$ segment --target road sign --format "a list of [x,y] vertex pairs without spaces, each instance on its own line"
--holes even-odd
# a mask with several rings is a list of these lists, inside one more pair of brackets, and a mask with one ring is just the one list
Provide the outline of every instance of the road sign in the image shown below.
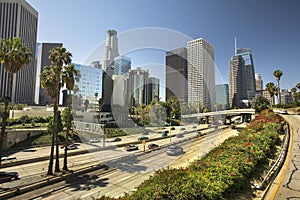
[[146,145],[146,140],[142,140],[142,144],[145,145]]

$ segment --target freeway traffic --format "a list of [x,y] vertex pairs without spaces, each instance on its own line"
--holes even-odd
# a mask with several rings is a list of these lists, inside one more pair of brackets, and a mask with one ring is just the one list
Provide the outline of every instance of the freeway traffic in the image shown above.
[[[133,189],[155,171],[164,167],[179,167],[187,165],[191,161],[206,154],[211,149],[229,137],[236,134],[236,130],[214,130],[214,134],[210,134],[196,140],[187,140],[177,144],[183,147],[184,151],[184,154],[173,156],[168,156],[166,153],[164,148],[146,153],[142,151],[136,152],[126,152],[124,148],[114,149],[107,149],[86,154],[69,157],[71,169],[72,167],[72,162],[78,166],[88,161],[91,162],[100,162],[104,163],[112,169],[116,169],[118,170],[113,170],[103,175],[98,170],[82,175],[79,182],[67,179],[64,184],[60,182],[47,187],[47,190],[45,188],[39,189],[16,197],[13,199],[27,199],[30,195],[32,199],[34,196],[52,199],[58,197],[62,199],[74,199],[74,197],[80,197],[105,194],[107,195],[118,196],[133,190]],[[46,173],[39,168],[47,166],[47,161],[39,162],[17,167],[13,170],[25,170],[19,175],[24,178],[17,181],[21,181],[27,176],[34,175],[37,177],[44,173]],[[184,138],[179,138],[173,137],[171,142],[174,143],[178,140],[183,140],[189,136],[193,137],[195,132],[184,134]],[[156,142],[160,145],[169,144],[171,139],[167,138]],[[35,173],[39,169],[40,174]],[[48,192],[54,190],[52,193]],[[42,194],[48,194],[45,196]],[[46,190],[47,192],[42,192]]]

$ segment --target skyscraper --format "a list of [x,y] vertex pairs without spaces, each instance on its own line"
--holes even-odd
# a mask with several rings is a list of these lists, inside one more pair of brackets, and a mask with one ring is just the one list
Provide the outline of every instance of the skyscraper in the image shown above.
[[75,70],[76,69],[80,71],[80,77],[81,75],[79,82],[76,81],[75,83],[78,87],[78,89],[77,94],[80,95],[83,99],[87,99],[90,103],[98,103],[96,102],[95,101],[95,93],[98,93],[98,98],[101,98],[102,90],[102,69],[84,65],[74,63]]
[[116,75],[127,75],[129,70],[131,69],[131,59],[128,57],[122,55],[120,56],[119,56],[115,58],[114,59],[113,65],[114,69],[114,70],[113,74]]
[[63,44],[61,43],[41,43],[38,45],[37,56],[37,62],[36,67],[37,65],[36,74],[35,93],[34,99],[34,103],[36,104],[40,104],[44,105],[53,103],[53,99],[50,97],[45,89],[41,88],[40,81],[40,74],[44,71],[44,67],[46,66],[50,66],[51,65],[51,61],[49,58],[50,53],[49,51],[53,48],[58,47],[62,47]]
[[249,107],[253,98],[255,97],[256,91],[254,71],[254,67],[252,53],[251,49],[243,48],[238,48],[236,52],[237,54],[233,56],[230,61],[229,78],[228,83],[229,81],[229,101],[230,107]]
[[[36,75],[35,60],[36,44],[37,32],[38,12],[32,7],[24,0],[0,0],[0,38],[8,39],[10,37],[19,37],[22,41],[23,44],[29,47],[33,56],[31,61],[29,65],[21,69],[18,73],[13,75],[13,80],[11,96],[11,101],[16,103],[20,103],[33,104],[34,100],[35,82]],[[5,71],[1,65],[0,70],[0,98],[5,97],[6,93],[8,75]]]
[[150,104],[155,98],[156,97],[160,98],[159,97],[159,89],[160,85],[159,83],[159,79],[155,77],[149,77],[148,80],[148,98],[146,102],[146,104]]
[[207,107],[209,109],[213,110],[215,102],[215,75],[214,52],[214,47],[206,41],[201,38],[195,40],[189,41],[187,45],[188,47],[188,77],[187,75],[188,83],[188,102],[195,103],[201,103],[203,107]]
[[228,104],[228,84],[219,84],[215,86],[216,92],[216,110],[223,110],[228,109],[229,105]]
[[256,94],[261,95],[262,95],[263,87],[263,83],[262,79],[261,74],[257,73],[255,75],[256,89]]
[[113,62],[115,58],[119,56],[118,49],[118,44],[117,31],[115,30],[108,30],[107,32],[107,36],[105,49],[103,63],[103,69],[109,76],[113,75]]
[[138,67],[134,70],[129,70],[129,73],[127,83],[127,98],[129,103],[130,101],[130,105],[136,105],[147,104],[148,94],[148,87],[147,87],[149,75],[149,71],[147,70],[143,70],[139,67]]
[[181,102],[187,102],[187,84],[188,86],[187,79],[187,49],[185,48],[179,48],[174,50],[168,51],[166,53],[166,100],[170,99],[170,97],[175,96]]

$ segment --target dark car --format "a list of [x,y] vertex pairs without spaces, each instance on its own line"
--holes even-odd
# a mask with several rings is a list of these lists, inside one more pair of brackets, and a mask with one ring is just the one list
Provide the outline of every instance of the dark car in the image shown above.
[[162,137],[167,137],[169,132],[170,131],[163,131],[162,133]]
[[140,136],[138,139],[138,141],[147,140],[150,138],[146,136]]
[[183,153],[183,148],[179,146],[172,145],[168,147],[166,151],[167,155],[177,155]]
[[140,149],[138,147],[138,146],[131,144],[129,146],[125,147],[126,152],[127,151],[132,151]]
[[16,172],[0,172],[0,182],[4,182],[18,179],[18,173]]
[[183,127],[181,127],[180,130],[185,130],[185,128]]
[[159,145],[155,144],[151,143],[153,144],[149,144],[148,147],[148,149],[155,149],[159,147]]
[[111,141],[113,142],[117,142],[122,140],[122,139],[118,137],[116,138],[115,138]]
[[170,130],[175,130],[175,127],[171,127]]
[[181,133],[179,134],[178,135],[177,133],[176,138],[181,138],[185,136]]
[[194,129],[198,127],[196,126],[191,127]]

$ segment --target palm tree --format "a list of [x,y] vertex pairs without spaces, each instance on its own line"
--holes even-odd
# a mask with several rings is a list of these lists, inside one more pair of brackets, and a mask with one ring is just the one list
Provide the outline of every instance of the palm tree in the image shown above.
[[[67,147],[68,143],[69,132],[71,127],[71,111],[72,99],[71,92],[74,88],[75,84],[75,79],[78,83],[80,76],[80,71],[76,69],[75,68],[73,64],[71,64],[69,65],[64,67],[63,75],[62,79],[65,84],[67,89],[69,92],[68,96],[67,97],[67,125],[65,143],[65,147]],[[67,162],[67,148],[65,148],[64,157],[64,162],[63,169],[64,171],[68,171]]]
[[275,70],[273,73],[273,74],[275,77],[277,81],[278,92],[278,96],[279,104],[281,104],[281,100],[280,89],[280,84],[279,84],[281,76],[283,75],[283,72],[280,70]]
[[297,101],[297,95],[298,97],[297,92],[297,88],[295,87],[291,89],[292,95],[294,99],[294,101]]
[[266,84],[266,91],[269,92],[271,99],[271,107],[274,103],[274,96],[277,90],[277,89],[274,83],[272,82],[270,82]]
[[299,90],[300,90],[300,83],[297,83],[295,87]]
[[52,141],[51,146],[49,163],[47,175],[53,175],[53,164],[54,150],[54,146],[56,138],[57,129],[57,108],[59,89],[56,84],[59,84],[60,78],[57,74],[61,73],[60,72],[60,69],[56,66],[52,66],[50,67],[46,66],[43,71],[40,75],[41,83],[42,88],[46,89],[48,94],[53,100],[55,106],[54,107],[54,115],[53,122],[52,127],[53,125],[52,132]]
[[[56,99],[59,95],[59,92],[61,87],[62,69],[63,65],[67,65],[71,64],[72,59],[71,61],[72,54],[65,49],[67,48],[61,47],[55,47],[50,50],[49,60],[50,59],[52,64],[57,68],[56,74],[57,78],[58,78],[56,83],[57,85],[57,95]],[[54,128],[55,131],[56,129],[55,136],[56,156],[55,170],[55,172],[59,172],[60,171],[59,166],[59,147],[58,140],[57,121],[57,113],[54,111],[54,115],[53,126],[57,128]],[[55,101],[54,108],[54,110],[56,109],[57,111],[58,107],[58,101]]]
[[[13,74],[17,73],[24,65],[28,65],[30,62],[32,55],[28,46],[23,45],[20,38],[8,38],[7,40],[3,39],[0,40],[0,62],[3,63],[4,68],[7,73],[8,71],[8,80],[7,85],[6,96],[4,100],[4,111],[2,119],[0,145],[0,159],[2,156],[2,152],[5,145],[5,138],[4,140],[6,130],[6,126],[7,120],[9,116],[8,107],[10,101],[11,95],[12,84]],[[1,164],[1,158],[0,160],[0,166]]]

